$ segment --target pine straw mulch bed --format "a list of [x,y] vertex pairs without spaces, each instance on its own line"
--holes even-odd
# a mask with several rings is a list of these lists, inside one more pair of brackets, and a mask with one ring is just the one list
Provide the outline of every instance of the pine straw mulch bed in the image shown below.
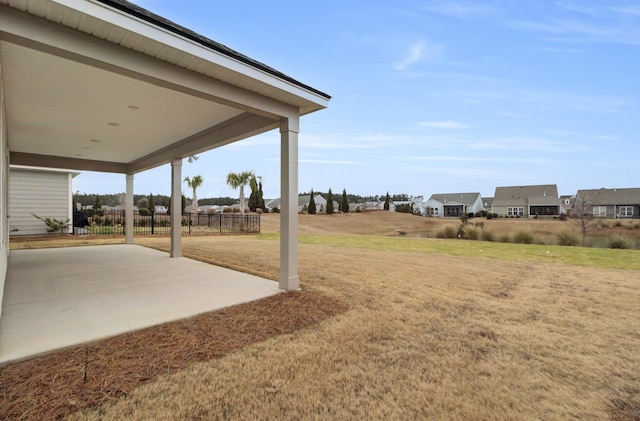
[[279,335],[289,333],[347,311],[348,305],[315,291],[293,291],[279,294],[256,301],[121,335],[0,367],[0,419],[30,420],[59,419],[70,413],[130,394],[136,387],[155,380],[161,376],[176,372],[194,363],[215,359],[254,343]]

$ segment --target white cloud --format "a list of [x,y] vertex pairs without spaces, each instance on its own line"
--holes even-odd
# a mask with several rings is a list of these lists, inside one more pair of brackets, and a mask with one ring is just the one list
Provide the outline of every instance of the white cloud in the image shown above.
[[457,121],[449,120],[444,121],[425,121],[418,123],[420,126],[429,128],[444,129],[464,129],[470,127],[463,123]]
[[499,150],[522,151],[553,152],[551,153],[572,153],[589,150],[586,146],[567,142],[554,141],[537,138],[515,137],[511,138],[498,138],[479,141],[469,145],[470,148],[480,150]]
[[443,46],[433,44],[429,44],[424,40],[422,39],[410,45],[408,51],[404,58],[393,65],[394,69],[402,71],[408,68],[412,65],[420,61],[437,59],[442,56]]
[[[596,42],[617,44],[640,45],[640,33],[637,22],[628,23],[621,19],[615,19],[596,22],[598,23],[589,22],[574,18],[555,18],[545,22],[525,21],[511,21],[508,26],[518,30],[532,32],[538,32],[558,35],[565,38],[553,39],[559,41],[582,42]],[[635,16],[628,13],[627,16]]]
[[483,16],[493,12],[495,10],[490,6],[479,4],[476,2],[468,2],[470,3],[449,1],[445,0],[426,6],[426,9],[435,12],[445,15],[458,18],[466,18]]
[[361,162],[357,161],[336,160],[332,160],[310,159],[300,159],[299,162],[302,163],[326,164],[347,165],[361,164]]
[[537,165],[548,165],[554,163],[554,160],[546,158],[533,158],[493,157],[467,156],[437,156],[426,155],[422,156],[407,156],[392,158],[396,160],[417,161],[452,163],[511,163]]

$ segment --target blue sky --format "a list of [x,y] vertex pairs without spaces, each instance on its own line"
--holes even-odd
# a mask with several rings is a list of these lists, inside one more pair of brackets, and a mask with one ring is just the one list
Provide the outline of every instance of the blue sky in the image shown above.
[[[640,3],[633,1],[582,0],[578,1],[512,0],[492,1],[388,1],[362,0],[311,2],[286,0],[237,2],[205,0],[137,0],[138,5],[230,47],[332,96],[328,109],[301,118],[299,188],[369,195],[392,193],[429,196],[434,193],[476,192],[492,197],[496,186],[558,184],[559,194],[575,194],[576,189],[640,187]],[[279,197],[279,134],[275,131],[201,154],[197,163],[184,163],[183,176],[202,175],[204,182],[198,197],[237,196],[225,183],[227,173],[251,170],[263,177],[265,197]],[[117,193],[125,190],[125,176],[84,173],[75,178],[73,189],[85,193]],[[135,176],[135,194],[169,194],[171,169],[167,165]]]

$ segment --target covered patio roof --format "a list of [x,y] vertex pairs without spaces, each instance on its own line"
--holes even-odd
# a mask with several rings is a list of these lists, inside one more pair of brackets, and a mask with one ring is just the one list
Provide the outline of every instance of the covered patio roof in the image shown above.
[[20,1],[0,0],[0,55],[7,113],[7,123],[12,164],[57,167],[132,174],[279,127],[282,118],[294,118],[326,107],[330,97],[271,68],[125,1],[103,0],[58,0]]
[[[330,96],[272,68],[124,0],[0,0],[0,161],[0,220],[8,221],[9,165],[120,173],[126,186],[125,225],[127,247],[133,247],[133,193],[135,174],[167,163],[171,163],[171,195],[177,199],[182,195],[182,159],[274,129],[280,130],[281,183],[280,290],[298,289],[299,283],[297,256],[298,137],[301,116],[327,107]],[[37,284],[50,268],[34,254],[9,255],[9,231],[5,222],[0,227],[0,307],[3,300],[8,268],[13,268],[13,258],[27,259],[35,272],[19,275],[37,291]],[[172,199],[171,257],[181,257],[181,202]],[[204,294],[205,299],[215,302],[214,295]],[[60,283],[47,291],[54,294]]]
[[[281,195],[283,202],[281,217],[281,289],[294,289],[298,287],[297,257],[298,132],[301,116],[327,107],[330,96],[272,68],[124,0],[0,0],[0,103],[6,123],[1,134],[8,144],[8,155],[11,164],[126,174],[127,221],[133,221],[133,180],[136,173],[168,163],[172,164],[171,191],[177,198],[181,193],[181,165],[184,158],[278,128],[281,135]],[[172,258],[181,256],[179,222],[178,218],[172,222]],[[127,223],[127,243],[133,243],[133,223]],[[173,200],[172,215],[178,215],[180,200]],[[7,229],[3,226],[3,236],[8,238]]]

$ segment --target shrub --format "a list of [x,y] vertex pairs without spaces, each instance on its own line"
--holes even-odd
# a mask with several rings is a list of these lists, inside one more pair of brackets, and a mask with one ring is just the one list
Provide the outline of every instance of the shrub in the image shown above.
[[506,243],[510,242],[510,238],[508,233],[506,233],[502,235],[500,239],[500,242]]
[[463,236],[465,239],[472,240],[478,240],[480,237],[482,232],[483,231],[478,228],[469,226],[466,226],[463,231],[464,231]]
[[633,240],[623,235],[617,235],[607,239],[607,244],[609,248],[616,249],[628,249],[633,248]]
[[556,240],[558,245],[563,246],[576,246],[580,244],[580,239],[579,235],[572,231],[567,230],[556,233]]
[[513,241],[516,243],[521,244],[530,244],[534,242],[534,238],[532,234],[528,231],[520,230],[515,233]]
[[457,238],[458,232],[457,227],[456,227],[452,225],[445,225],[437,231],[436,236],[438,238]]
[[492,232],[487,230],[482,230],[481,236],[482,240],[490,242],[496,241]]

